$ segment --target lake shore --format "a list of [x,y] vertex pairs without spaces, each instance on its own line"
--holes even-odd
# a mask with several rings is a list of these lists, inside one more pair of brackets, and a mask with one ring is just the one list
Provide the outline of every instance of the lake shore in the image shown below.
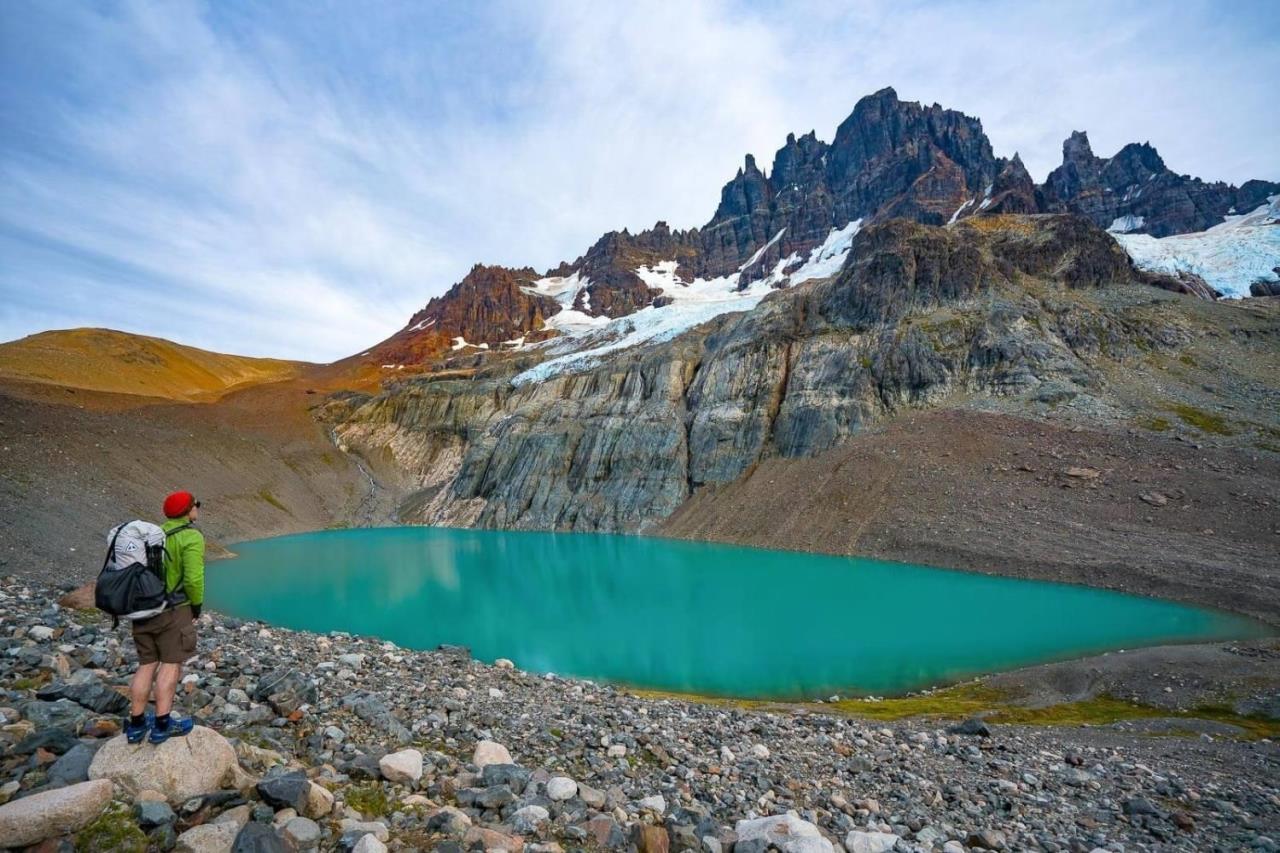
[[[1154,849],[1264,849],[1280,831],[1280,746],[1216,718],[1193,724],[1187,716],[1157,713],[1094,726],[981,724],[926,717],[892,720],[853,717],[844,702],[770,706],[654,696],[585,681],[540,676],[471,660],[463,650],[412,652],[374,639],[287,631],[212,614],[202,623],[199,656],[180,690],[180,704],[233,743],[241,777],[188,805],[176,802],[174,819],[143,829],[132,810],[136,796],[116,788],[118,805],[93,831],[181,835],[214,823],[225,813],[244,827],[221,832],[313,833],[310,849],[348,849],[369,833],[396,849],[458,851],[473,846],[540,853],[572,849],[755,851],[752,820],[794,811],[812,851],[859,850],[887,839],[908,851]],[[4,729],[3,782],[8,796],[32,795],[75,769],[67,756],[92,756],[111,735],[117,691],[131,672],[131,645],[98,614],[55,607],[54,594],[0,579],[5,653],[0,661],[8,726]],[[325,789],[329,808],[292,808],[273,796],[299,779]],[[477,749],[488,740],[503,744],[513,765],[480,773]],[[407,749],[422,755],[421,774],[410,780],[383,759]],[[1237,645],[1249,661],[1279,654],[1273,641]],[[1157,696],[1179,696],[1175,678],[1157,688]],[[1145,667],[1140,652],[1106,656]],[[1177,647],[1193,669],[1199,647]],[[1064,676],[1044,674],[1045,684],[1062,684]]]

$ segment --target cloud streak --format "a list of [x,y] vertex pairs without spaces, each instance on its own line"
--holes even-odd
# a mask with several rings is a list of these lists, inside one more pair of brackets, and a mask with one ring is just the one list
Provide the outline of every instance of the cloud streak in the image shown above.
[[70,325],[105,325],[243,353],[329,360],[356,352],[398,329],[411,312],[479,261],[545,268],[580,254],[604,229],[646,227],[661,218],[684,228],[707,220],[723,184],[750,150],[766,164],[787,133],[815,128],[827,140],[859,96],[891,84],[906,98],[940,102],[982,118],[998,154],[1020,153],[1037,178],[1057,163],[1062,139],[1073,129],[1088,129],[1100,155],[1149,138],[1174,169],[1219,179],[1278,178],[1280,125],[1269,90],[1280,69],[1280,13],[1269,3],[1073,5],[865,2],[833,10],[832,4],[636,3],[587,12],[577,3],[429,6],[276,4],[128,3],[106,6],[6,3],[0,18],[0,339]]

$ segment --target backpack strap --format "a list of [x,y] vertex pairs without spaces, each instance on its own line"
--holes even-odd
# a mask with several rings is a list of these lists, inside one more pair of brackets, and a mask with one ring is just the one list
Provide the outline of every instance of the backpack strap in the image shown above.
[[123,529],[129,523],[125,522],[117,527],[110,541],[103,565],[104,570],[114,555],[115,547],[119,536]]

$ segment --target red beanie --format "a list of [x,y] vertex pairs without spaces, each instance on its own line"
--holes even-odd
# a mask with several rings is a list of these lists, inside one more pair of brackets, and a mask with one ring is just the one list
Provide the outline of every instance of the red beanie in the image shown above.
[[170,519],[182,517],[190,511],[195,503],[194,495],[185,491],[180,491],[171,494],[166,497],[163,504],[163,511],[165,516]]

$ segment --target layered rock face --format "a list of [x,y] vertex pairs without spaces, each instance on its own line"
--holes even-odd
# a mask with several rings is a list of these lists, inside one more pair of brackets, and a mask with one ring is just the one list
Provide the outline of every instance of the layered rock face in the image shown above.
[[595,369],[516,386],[502,363],[468,380],[408,380],[375,397],[349,396],[330,402],[329,414],[343,443],[402,476],[402,520],[495,527],[633,531],[665,517],[701,486],[731,482],[767,455],[806,456],[826,449],[891,411],[934,403],[953,393],[1074,395],[1099,387],[1095,362],[1179,344],[1186,333],[1123,314],[1092,294],[1145,281],[1113,239],[1087,221],[1075,216],[979,217],[946,229],[898,219],[861,231],[840,276],[772,295],[751,312],[726,316],[666,344],[623,352]]
[[[416,314],[402,331],[367,354],[371,361],[418,365],[457,352],[458,340],[493,348],[513,340],[533,341],[556,332],[543,330],[546,319],[567,308],[593,317],[620,318],[671,299],[638,272],[674,261],[676,278],[683,282],[732,276],[741,289],[763,279],[779,288],[834,231],[858,220],[866,225],[898,218],[940,226],[976,216],[999,214],[1076,213],[1105,229],[1162,236],[1205,230],[1233,212],[1247,213],[1280,192],[1280,184],[1255,179],[1238,188],[1173,173],[1148,143],[1127,145],[1111,159],[1094,156],[1085,133],[1076,132],[1064,143],[1063,164],[1036,186],[1019,157],[997,158],[979,120],[953,110],[900,100],[891,87],[862,98],[828,144],[811,133],[788,136],[766,175],[751,154],[722,190],[716,212],[704,227],[675,232],[663,223],[635,235],[625,230],[606,233],[585,254],[546,273],[549,277],[578,275],[586,283],[571,304],[561,304],[528,288],[539,276],[532,270],[477,266],[464,280]],[[1183,291],[1211,297],[1213,289],[1188,282]]]

